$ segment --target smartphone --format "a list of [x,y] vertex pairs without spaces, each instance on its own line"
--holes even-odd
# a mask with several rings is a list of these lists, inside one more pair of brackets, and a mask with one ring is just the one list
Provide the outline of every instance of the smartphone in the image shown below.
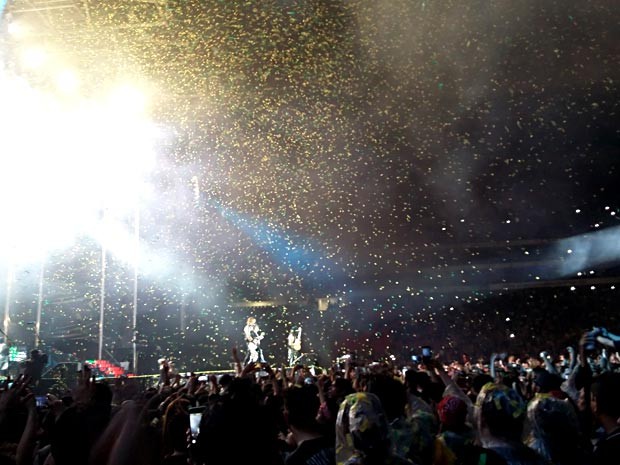
[[41,407],[39,408],[46,407],[47,407],[47,397],[45,396],[36,396],[35,399],[36,403],[36,407]]
[[430,361],[430,360],[432,357],[432,350],[430,346],[423,346],[421,347],[422,353],[422,360],[423,362]]
[[205,407],[203,406],[201,407],[194,407],[189,409],[190,421],[190,432],[193,439],[197,438],[199,434],[200,430],[200,424]]

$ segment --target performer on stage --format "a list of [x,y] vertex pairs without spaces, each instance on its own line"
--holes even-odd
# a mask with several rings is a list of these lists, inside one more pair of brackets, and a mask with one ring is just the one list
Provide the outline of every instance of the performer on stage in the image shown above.
[[254,317],[249,317],[244,328],[244,335],[247,345],[248,352],[245,358],[245,364],[257,362],[265,362],[262,349],[261,350],[260,343],[264,336],[259,327]]
[[292,326],[287,339],[288,355],[288,362],[289,366],[293,366],[300,358],[301,352],[301,334],[302,328],[300,327]]
[[0,345],[0,375],[4,376],[8,376],[9,360],[10,350],[11,344],[10,340],[5,336],[3,341]]

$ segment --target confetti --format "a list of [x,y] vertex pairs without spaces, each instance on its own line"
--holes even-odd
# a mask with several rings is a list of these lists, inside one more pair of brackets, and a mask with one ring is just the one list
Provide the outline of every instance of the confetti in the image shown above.
[[[293,323],[304,327],[304,350],[323,366],[350,350],[368,359],[393,354],[404,359],[426,343],[472,353],[508,346],[519,350],[558,339],[542,330],[543,311],[553,304],[565,318],[553,328],[563,337],[591,323],[574,312],[575,305],[599,310],[600,320],[611,327],[619,322],[611,310],[618,296],[605,280],[617,276],[605,264],[584,262],[580,270],[596,266],[596,275],[561,271],[565,257],[582,259],[583,242],[554,247],[562,239],[616,226],[618,162],[611,121],[617,113],[619,69],[613,53],[614,12],[608,7],[554,1],[545,11],[532,2],[478,6],[474,3],[344,1],[240,2],[186,0],[165,2],[101,2],[87,9],[57,9],[40,16],[11,1],[0,18],[0,84],[20,92],[19,106],[9,107],[10,91],[0,89],[0,209],[6,234],[0,237],[0,284],[0,302],[8,296],[11,334],[24,346],[33,346],[40,272],[43,263],[42,345],[62,358],[81,360],[96,356],[101,295],[102,245],[106,242],[104,348],[116,360],[130,360],[135,335],[143,372],[156,371],[159,356],[172,356],[181,370],[229,366],[230,346],[243,347],[242,327],[250,314],[267,330],[263,349],[270,362],[285,361],[286,334]],[[134,263],[138,263],[138,322],[133,330]],[[572,285],[580,279],[594,291],[582,298]],[[9,153],[23,153],[21,166],[12,161]],[[63,161],[48,154],[74,154]],[[144,150],[153,157],[135,162]],[[103,162],[86,162],[101,152]],[[139,242],[133,230],[139,217]],[[110,98],[121,83],[125,91]]]

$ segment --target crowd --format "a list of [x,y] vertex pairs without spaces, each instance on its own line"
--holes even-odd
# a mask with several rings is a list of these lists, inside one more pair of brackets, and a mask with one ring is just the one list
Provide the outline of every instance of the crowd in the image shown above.
[[488,362],[474,360],[464,353],[460,360],[449,362],[427,352],[406,366],[397,366],[393,361],[361,363],[351,357],[327,370],[299,366],[277,369],[262,361],[243,366],[235,349],[232,353],[237,373],[205,376],[190,375],[184,377],[164,368],[156,385],[145,387],[131,379],[119,378],[112,382],[96,381],[88,365],[82,368],[77,386],[71,390],[41,393],[28,374],[4,382],[0,396],[0,465],[106,465],[247,464],[265,465],[390,464],[444,465],[510,464],[599,465],[620,463],[620,337],[599,327],[584,334],[577,347],[557,356],[544,352],[524,360],[508,354],[493,354]]

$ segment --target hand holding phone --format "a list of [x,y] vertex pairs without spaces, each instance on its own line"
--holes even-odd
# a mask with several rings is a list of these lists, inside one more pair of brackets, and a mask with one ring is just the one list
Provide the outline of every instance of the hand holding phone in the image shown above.
[[199,434],[200,430],[200,424],[205,407],[194,407],[189,409],[190,423],[190,433],[193,439],[197,438]]

